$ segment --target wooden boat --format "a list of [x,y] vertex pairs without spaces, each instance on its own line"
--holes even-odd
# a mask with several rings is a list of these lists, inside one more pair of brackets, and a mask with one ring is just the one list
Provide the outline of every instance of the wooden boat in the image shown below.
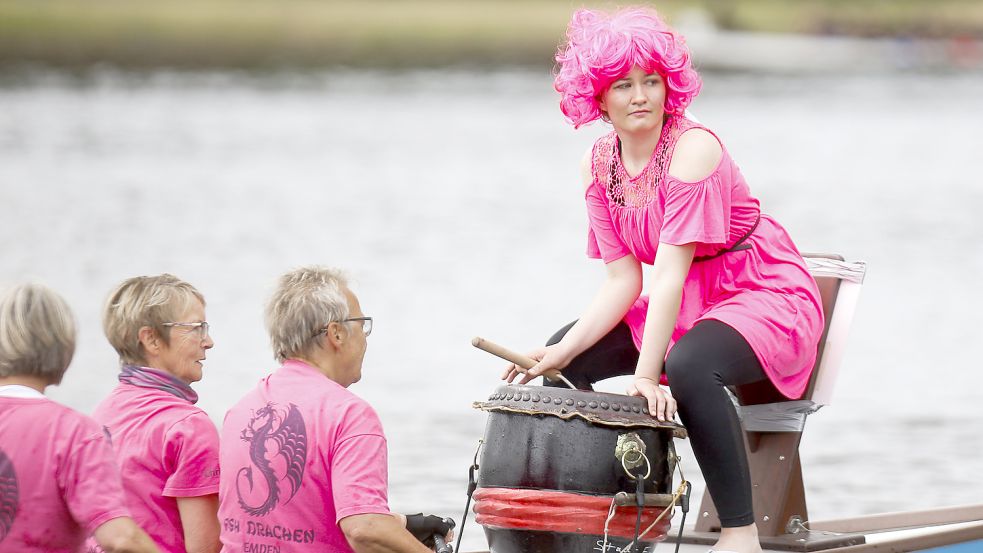
[[[844,553],[930,551],[934,553],[983,553],[983,504],[856,517],[838,520],[814,521],[809,519],[798,452],[806,416],[829,404],[844,345],[866,269],[864,262],[848,262],[836,254],[805,254],[806,261],[821,290],[826,323],[811,381],[802,400],[788,401],[767,388],[746,386],[732,390],[742,420],[751,473],[754,507],[761,545],[766,552],[788,551]],[[591,420],[590,409],[577,409],[572,402],[562,412],[546,413],[540,404],[533,408],[529,398],[542,396],[530,386],[500,388],[486,401],[474,405],[487,411],[522,413],[540,418],[562,417],[585,420],[577,430],[582,433],[585,426],[618,427],[617,416]],[[689,521],[696,521],[679,535],[663,527],[657,539],[659,551],[670,551],[678,546],[679,553],[704,553],[718,540],[719,522],[710,495],[705,495],[699,509],[693,509]],[[542,541],[500,538],[501,525],[493,520],[489,532],[491,553],[544,552],[553,550],[562,552],[639,553],[654,551],[655,543],[626,548],[625,540],[602,541],[593,532],[587,545],[582,541],[574,548],[544,548]],[[502,443],[520,466],[508,483],[509,487],[541,482],[526,477],[532,472],[542,472],[535,458],[515,453],[524,443],[540,449],[557,434],[559,426],[551,421],[545,427],[550,439],[536,438],[525,421],[519,422],[524,437],[518,442],[500,439],[512,429],[504,427],[501,419],[491,423],[485,439]],[[646,493],[645,506],[667,508],[665,475],[661,473],[657,493]],[[588,490],[578,482],[565,481],[559,488],[614,499],[613,491],[603,486]],[[585,452],[586,463],[606,466],[611,461]],[[673,459],[652,459],[663,470],[673,465]],[[565,475],[550,474],[548,481],[555,488]],[[679,439],[685,434],[678,429],[661,428]],[[610,449],[610,438],[592,441],[594,449],[600,442]],[[493,478],[486,478],[482,485],[503,486]],[[522,533],[521,521],[507,530]],[[617,489],[626,490],[625,481],[612,482]],[[677,507],[672,524],[679,525],[680,516]],[[572,451],[567,443],[562,451],[569,455]],[[667,454],[663,444],[656,451]],[[623,426],[637,426],[637,420]],[[558,467],[562,474],[570,467]],[[590,446],[576,450],[584,453]],[[501,465],[500,457],[492,462]]]
[[[787,535],[772,538],[762,537],[762,550],[766,553],[790,551],[824,551],[830,553],[898,553],[924,551],[934,553],[977,553],[983,550],[983,504],[898,513],[891,513],[809,523]],[[690,527],[684,534],[678,553],[705,553],[717,538],[713,534],[696,532]],[[660,551],[673,551],[676,545],[676,536],[671,536],[657,546]],[[840,545],[816,549],[818,544],[836,542]],[[612,548],[608,553],[620,553]]]
[[[772,539],[765,537],[761,540],[764,553],[824,551],[830,553],[895,553],[918,552],[945,553],[983,553],[983,504],[909,512],[891,513],[809,523],[794,533]],[[705,553],[716,539],[712,534],[698,533],[690,527],[684,533],[678,553]],[[655,550],[669,552],[675,549],[677,537],[671,536],[654,548],[634,550],[638,553],[649,553]],[[832,541],[840,544],[832,547],[816,548],[821,543],[828,545]],[[622,553],[619,549],[609,548],[607,553]],[[593,551],[602,551],[599,544]]]
[[[650,424],[625,408],[645,405],[639,398],[532,386],[502,386],[480,408],[490,412],[484,443],[490,447],[481,455],[475,520],[484,526],[491,553],[564,552],[640,553],[675,550],[677,541],[679,553],[704,553],[718,540],[719,524],[708,496],[699,510],[691,509],[689,521],[696,520],[680,534],[663,520],[639,547],[630,547],[632,530],[622,520],[619,529],[603,536],[598,522],[607,508],[606,500],[618,505],[620,519],[635,519],[634,496],[621,492],[633,484],[622,474],[614,443],[642,429],[642,439],[657,460],[652,468],[654,476],[645,489],[646,525],[665,509],[675,505],[671,524],[680,525],[679,498],[670,493],[674,451],[670,439],[686,436],[683,428],[649,419]],[[960,553],[983,552],[983,504],[855,517],[837,520],[811,521],[796,513],[774,522],[773,512],[806,513],[801,473],[796,460],[787,459],[792,477],[772,465],[763,473],[761,455],[783,457],[772,449],[788,446],[787,438],[780,441],[758,440],[752,455],[752,481],[770,484],[755,486],[755,505],[759,518],[760,542],[764,552],[823,552],[838,553],[930,551],[934,553]],[[591,498],[595,504],[562,503],[573,494]],[[504,505],[505,517],[496,517],[490,504]],[[616,414],[610,408],[618,401],[625,402]],[[482,491],[496,490],[492,497],[482,497]],[[533,499],[520,495],[527,488]]]
[[[773,537],[761,537],[762,546],[764,553],[774,553],[791,551],[841,553],[893,553],[916,552],[947,553],[983,553],[983,504],[979,504],[910,512],[889,513],[836,520],[809,522],[793,529],[791,533]],[[705,553],[716,540],[714,534],[697,532],[690,527],[684,533],[678,553]],[[633,550],[639,553],[649,553],[655,550],[669,552],[675,549],[676,537],[672,534],[655,548]],[[622,553],[619,549],[608,548],[607,553]],[[592,551],[602,551],[599,545]]]

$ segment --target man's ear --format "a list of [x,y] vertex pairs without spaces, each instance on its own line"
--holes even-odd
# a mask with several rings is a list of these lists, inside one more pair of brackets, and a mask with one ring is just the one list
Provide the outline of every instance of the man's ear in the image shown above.
[[162,344],[162,340],[156,331],[150,327],[144,325],[138,332],[138,339],[144,350],[145,351],[150,354],[157,355],[159,352]]
[[347,331],[343,324],[336,322],[329,323],[329,324],[325,333],[327,339],[335,349],[341,349],[344,345],[347,338]]

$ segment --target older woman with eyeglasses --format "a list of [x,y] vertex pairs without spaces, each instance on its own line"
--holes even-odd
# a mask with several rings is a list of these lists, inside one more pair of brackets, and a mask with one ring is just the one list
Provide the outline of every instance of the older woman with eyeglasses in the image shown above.
[[105,307],[103,322],[105,334],[121,361],[120,383],[92,414],[110,435],[121,471],[128,506],[137,522],[168,552],[217,552],[220,548],[217,513],[219,476],[219,447],[217,429],[204,411],[194,405],[198,397],[191,384],[201,380],[206,351],[214,346],[205,317],[205,301],[201,293],[191,285],[170,274],[129,278],[111,293]]
[[75,553],[87,534],[94,535],[94,542],[109,552],[157,553],[157,549],[146,534],[137,527],[124,503],[124,495],[119,474],[108,439],[97,423],[84,415],[48,399],[43,393],[48,386],[59,384],[73,357],[76,338],[74,318],[66,302],[52,290],[36,284],[26,284],[12,288],[0,297],[0,551],[26,553]]

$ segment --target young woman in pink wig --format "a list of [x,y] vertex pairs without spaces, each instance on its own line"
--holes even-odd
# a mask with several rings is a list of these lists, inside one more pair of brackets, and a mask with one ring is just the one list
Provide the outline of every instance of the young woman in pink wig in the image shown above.
[[[646,397],[651,415],[661,420],[672,419],[678,408],[721,520],[722,530],[715,551],[760,552],[752,504],[749,472],[739,419],[724,387],[755,382],[768,383],[787,398],[799,398],[806,388],[824,323],[818,289],[795,245],[782,227],[762,211],[735,163],[714,133],[686,116],[684,111],[702,87],[683,39],[648,8],[627,8],[611,13],[583,10],[574,13],[558,57],[555,84],[562,112],[576,128],[600,118],[614,129],[598,140],[583,159],[582,170],[589,223],[587,256],[605,261],[607,279],[580,318],[557,332],[545,347],[530,354],[540,362],[521,379],[524,383],[550,369],[558,369],[578,387],[590,390],[592,383],[619,374],[635,374],[627,393]],[[642,262],[652,265],[651,279],[643,296]],[[510,366],[504,377],[511,381],[519,374]],[[669,384],[672,396],[660,384]]]

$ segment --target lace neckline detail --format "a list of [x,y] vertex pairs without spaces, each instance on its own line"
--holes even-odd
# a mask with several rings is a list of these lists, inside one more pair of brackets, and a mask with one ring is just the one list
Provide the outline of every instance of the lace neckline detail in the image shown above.
[[659,187],[663,181],[671,156],[672,148],[679,133],[681,117],[668,116],[663,125],[659,140],[648,163],[639,174],[634,177],[628,174],[621,159],[620,144],[617,134],[612,132],[606,139],[607,144],[600,144],[594,155],[596,172],[605,188],[608,199],[614,205],[630,208],[646,207],[654,201]]

